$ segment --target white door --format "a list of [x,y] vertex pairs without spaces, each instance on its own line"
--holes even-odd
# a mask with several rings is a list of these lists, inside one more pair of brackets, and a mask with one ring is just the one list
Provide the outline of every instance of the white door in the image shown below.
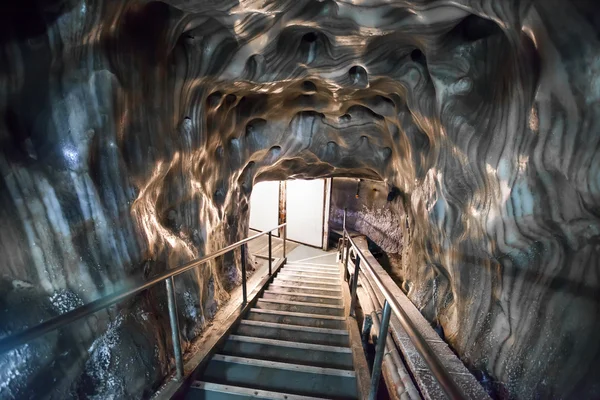
[[287,238],[302,243],[317,247],[322,247],[324,222],[325,179],[318,179],[316,180],[288,180],[286,183],[286,208]]
[[[250,209],[249,228],[260,231],[264,231],[277,226],[279,219],[279,193],[280,181],[267,181],[258,183],[253,188],[250,199]],[[278,229],[272,232],[274,236],[279,236]]]

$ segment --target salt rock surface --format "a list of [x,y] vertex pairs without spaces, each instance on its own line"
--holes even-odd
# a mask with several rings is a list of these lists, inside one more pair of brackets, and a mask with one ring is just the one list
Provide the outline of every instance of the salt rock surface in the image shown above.
[[[442,327],[448,340],[467,366],[491,379],[496,396],[516,398],[591,398],[600,396],[598,358],[599,303],[600,107],[599,35],[600,13],[594,1],[378,0],[165,1],[27,0],[2,2],[0,16],[0,240],[2,283],[0,333],[8,334],[64,311],[51,303],[62,292],[79,305],[243,238],[248,228],[248,200],[253,184],[260,180],[341,176],[381,180],[399,192],[403,216],[402,261],[411,300]],[[0,398],[140,397],[157,386],[170,364],[164,289],[159,287],[141,296],[0,357]],[[185,345],[201,333],[229,289],[240,282],[238,252],[177,279],[177,296]],[[76,349],[66,354],[59,335],[65,335]],[[127,376],[115,384],[105,365]],[[14,306],[25,300],[30,314]]]

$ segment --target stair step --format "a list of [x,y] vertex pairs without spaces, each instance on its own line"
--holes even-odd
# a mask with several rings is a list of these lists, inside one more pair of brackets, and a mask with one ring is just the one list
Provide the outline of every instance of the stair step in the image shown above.
[[296,395],[344,398],[357,398],[356,382],[354,371],[317,367],[231,356],[216,354],[210,361],[204,373],[204,379],[212,382],[278,392],[289,392]]
[[341,296],[341,289],[331,289],[321,288],[314,286],[302,286],[286,284],[271,283],[269,286],[269,290],[291,292],[300,292],[320,295],[319,294],[335,296]]
[[296,284],[300,286],[315,286],[320,288],[331,289],[340,289],[341,285],[340,283],[330,283],[324,282],[320,280],[308,279],[285,277],[278,276],[274,279],[274,283],[289,284],[293,285]]
[[323,315],[344,316],[344,306],[316,303],[312,303],[293,301],[274,299],[266,299],[262,298],[257,301],[256,307],[262,309],[284,311]]
[[285,268],[279,271],[280,274],[289,275],[299,275],[303,276],[316,277],[320,279],[323,278],[333,280],[340,280],[340,272],[334,273],[326,273],[318,271],[305,271],[289,269]]
[[304,272],[310,272],[318,274],[339,274],[340,270],[341,269],[335,268],[336,269],[321,268],[317,268],[298,266],[292,266],[286,265],[281,269],[284,270],[292,270]]
[[287,292],[283,290],[266,290],[263,294],[263,299],[276,299],[292,301],[309,302],[324,304],[339,305],[343,305],[343,300],[341,296],[331,296],[319,294],[315,294],[299,292]]
[[346,329],[346,324],[344,318],[329,316],[290,312],[261,309],[253,308],[247,315],[247,319],[251,320],[287,324],[292,325],[307,326],[334,329]]
[[291,262],[287,261],[289,262],[286,262],[286,265],[300,266],[305,267],[314,267],[333,268],[337,268],[337,264],[336,263],[332,264],[318,263],[309,263]]
[[285,277],[289,277],[303,279],[301,280],[310,279],[320,281],[324,281],[327,283],[331,282],[332,283],[340,283],[340,277],[338,276],[336,277],[322,276],[312,273],[303,273],[289,272],[282,270],[276,276],[281,278]]
[[332,269],[320,267],[317,268],[313,267],[295,266],[291,266],[286,264],[282,268],[282,270],[287,267],[287,270],[292,270],[304,272],[310,272],[316,274],[336,274],[336,275],[340,273],[340,269],[336,267],[334,270],[332,267]]
[[335,329],[304,326],[286,324],[265,322],[260,321],[248,320],[242,320],[239,324],[254,326],[273,328],[285,330],[290,330],[298,332],[304,332],[324,334],[326,335],[349,336],[348,332],[344,329]]
[[347,347],[324,345],[266,338],[235,335],[230,335],[223,348],[220,353],[227,355],[281,362],[330,368],[347,369],[352,370],[353,365],[351,349]]
[[321,351],[335,353],[351,354],[352,350],[348,347],[339,346],[323,345],[279,340],[238,335],[230,335],[228,339],[235,341],[249,343],[264,344],[289,348],[295,348],[312,351]]
[[286,265],[300,266],[304,267],[305,266],[317,268],[336,268],[340,265],[337,261],[333,260],[334,261],[320,262],[311,262],[305,261],[307,262],[295,261],[288,261],[287,260]]
[[199,381],[194,381],[191,386],[191,390],[185,398],[197,400],[239,400],[254,399],[293,400],[325,400],[322,398],[294,395],[293,394],[267,391],[229,385],[224,385],[215,383]]
[[326,273],[314,271],[306,271],[287,269],[283,269],[278,272],[284,275],[299,275],[303,276],[316,277],[320,279],[323,278],[333,280],[340,280],[340,272],[334,273]]
[[339,329],[334,329],[311,327],[250,320],[242,320],[237,328],[236,333],[241,335],[297,342],[327,345],[334,346],[349,346],[349,336],[347,331]]

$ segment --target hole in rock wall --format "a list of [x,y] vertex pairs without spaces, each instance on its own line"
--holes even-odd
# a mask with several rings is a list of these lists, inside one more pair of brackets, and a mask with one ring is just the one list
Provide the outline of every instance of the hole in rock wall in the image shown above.
[[207,98],[206,103],[208,108],[215,108],[220,104],[222,96],[222,92],[216,91],[218,92],[214,92],[207,96]]
[[368,76],[367,72],[364,67],[360,66],[354,66],[350,68],[348,73],[350,81],[352,85],[366,87],[368,84]]
[[12,0],[7,0],[0,3],[0,43],[4,43],[9,40],[15,34],[20,40],[24,40],[37,37],[44,34],[49,26],[51,26],[62,14],[67,12],[74,7],[74,2],[66,0],[49,0],[41,2],[34,0],[24,0],[20,1]]
[[497,23],[489,19],[483,18],[476,15],[472,14],[462,20],[454,29],[454,33],[459,35],[464,41],[472,42],[500,34],[502,34],[502,30]]
[[302,85],[302,89],[305,93],[310,94],[314,93],[317,91],[317,87],[316,86],[313,82],[309,81],[304,81]]
[[343,123],[347,123],[351,121],[352,119],[351,115],[349,114],[345,114],[339,117],[339,122]]
[[304,43],[311,44],[317,41],[318,37],[316,33],[312,32],[308,32],[310,33],[306,33],[302,38],[302,40]]
[[301,41],[300,50],[302,54],[303,54],[305,58],[305,62],[308,64],[312,63],[317,57],[318,46],[318,42],[319,36],[314,32],[310,32],[303,35]]
[[250,80],[257,80],[263,75],[264,71],[265,63],[265,59],[263,55],[259,54],[255,54],[248,59],[245,66],[244,78]]
[[426,58],[422,51],[419,49],[415,49],[410,53],[410,57],[413,62],[426,66]]
[[233,105],[237,99],[237,97],[236,96],[232,94],[228,94],[225,98],[224,105],[228,107],[229,107]]

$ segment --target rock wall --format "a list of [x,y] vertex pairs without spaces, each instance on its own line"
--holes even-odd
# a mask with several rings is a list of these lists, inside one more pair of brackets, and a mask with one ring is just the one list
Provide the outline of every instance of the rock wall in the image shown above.
[[[2,2],[0,9],[0,273],[2,277],[0,335],[14,332],[106,294],[133,280],[142,279],[242,238],[247,230],[247,198],[255,180],[339,176],[382,180],[397,191],[405,214],[401,250],[410,296],[429,318],[439,320],[450,343],[469,366],[487,373],[499,398],[588,398],[600,396],[596,331],[600,330],[598,283],[600,178],[598,61],[600,13],[592,0],[487,1],[483,0],[313,1],[171,1],[24,0]],[[133,398],[148,395],[170,366],[164,288],[157,289],[0,357],[0,398]],[[239,277],[238,255],[230,254],[202,269],[177,279],[180,320],[187,343],[198,335]]]
[[380,181],[345,178],[334,178],[332,182],[332,190],[329,223],[330,229],[342,230],[345,211],[346,213],[346,225],[347,229],[362,233],[378,245],[382,251],[390,255],[397,255],[401,254],[403,223],[406,218],[401,202],[398,198],[399,192]]

